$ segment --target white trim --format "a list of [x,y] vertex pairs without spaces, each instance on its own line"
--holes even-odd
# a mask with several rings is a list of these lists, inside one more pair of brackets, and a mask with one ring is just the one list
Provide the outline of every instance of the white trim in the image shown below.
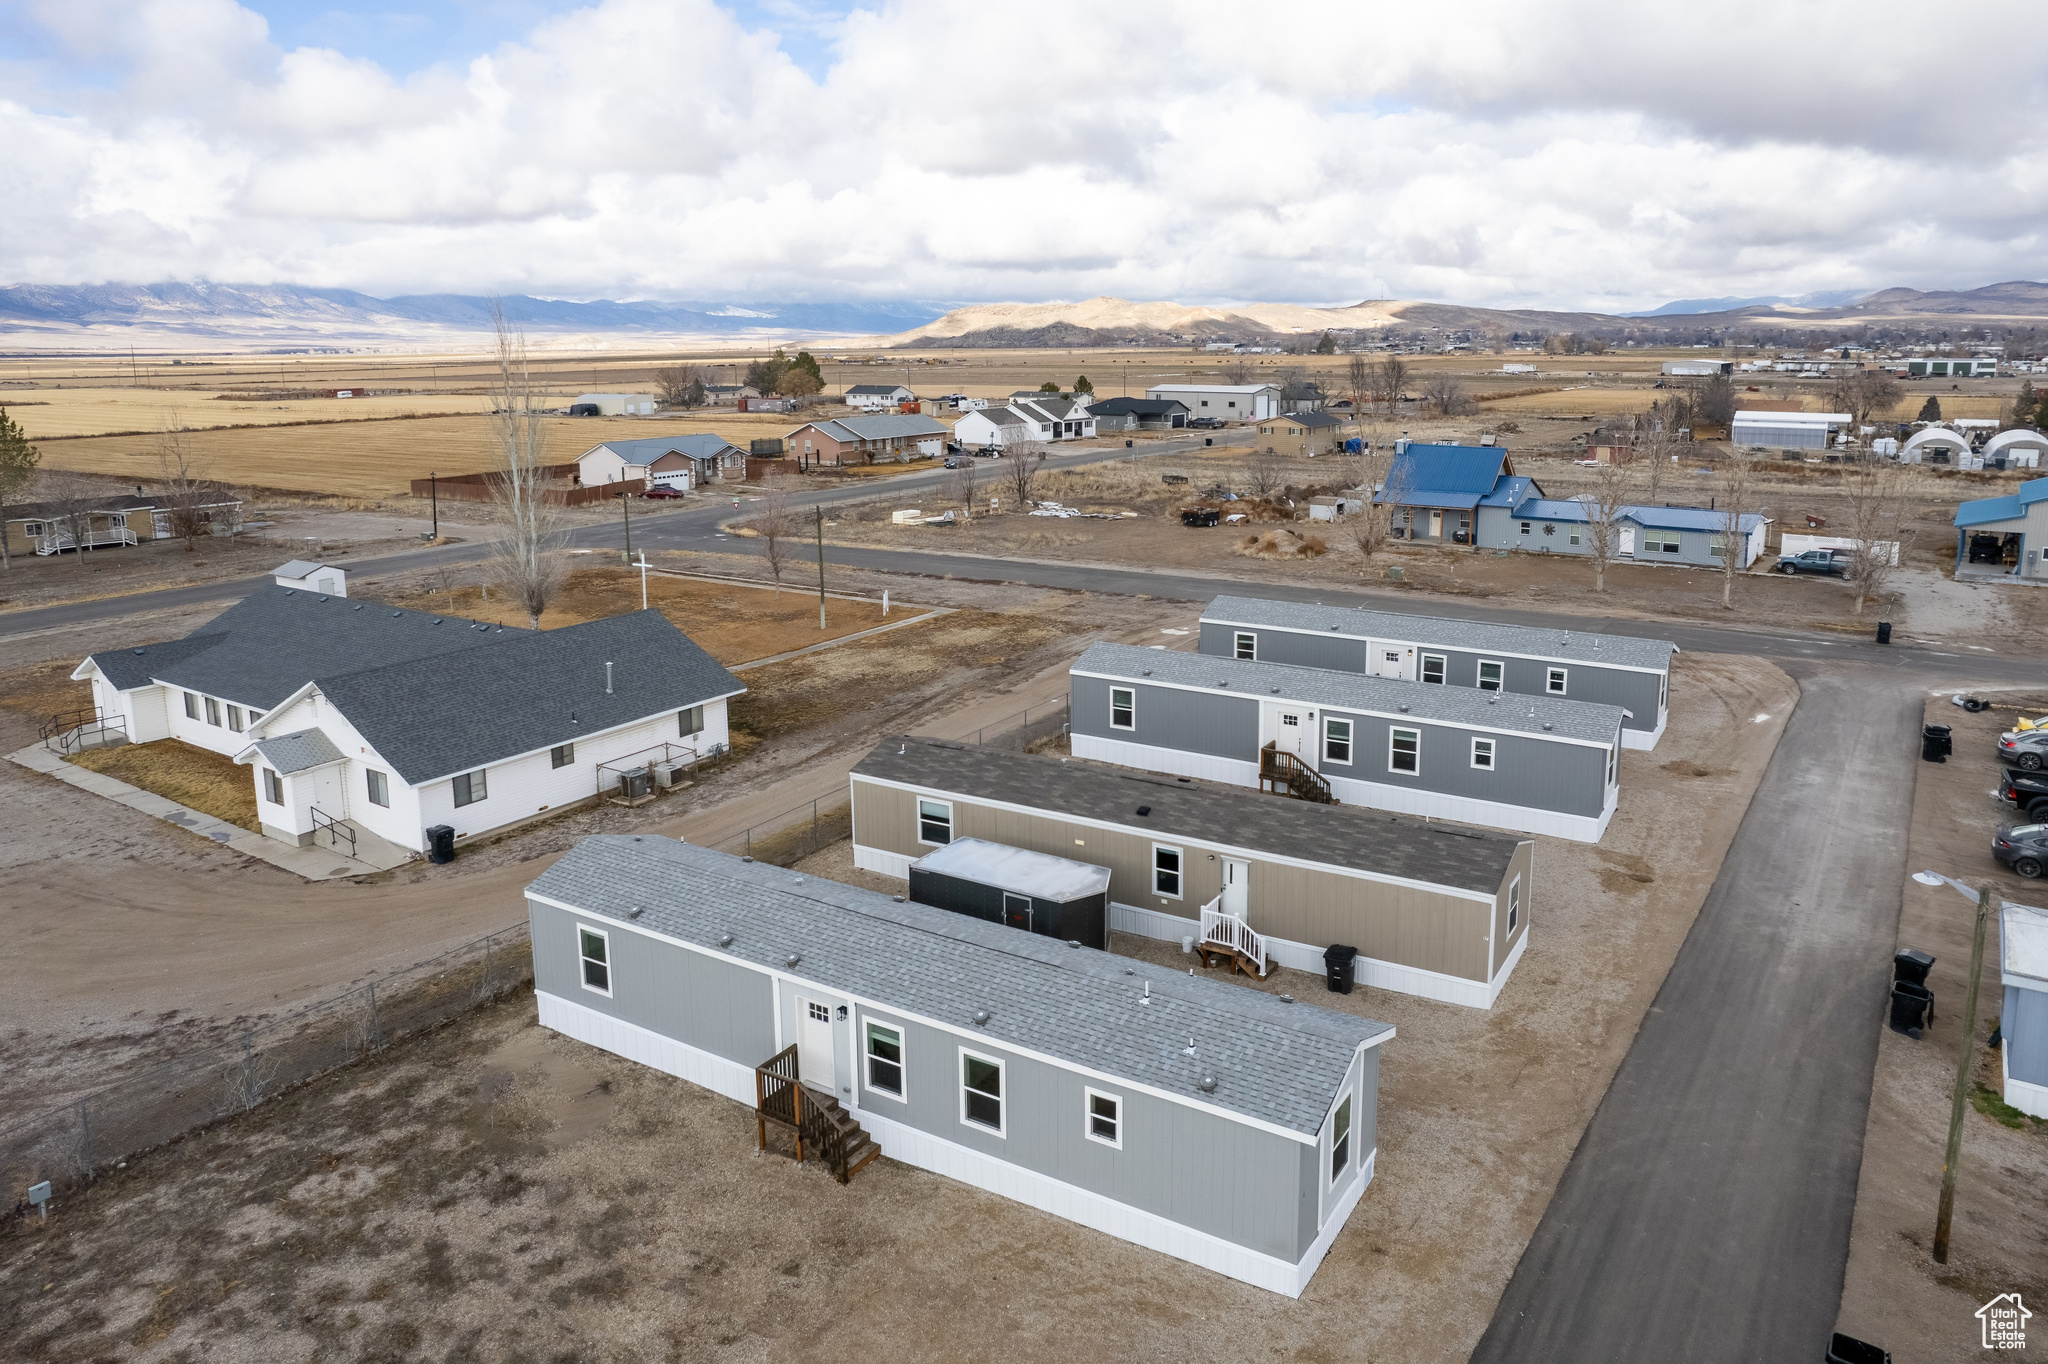
[[[1152,846],[1149,893],[1156,898],[1180,901],[1186,899],[1187,861],[1184,847],[1153,841]],[[1159,882],[1162,869],[1159,864],[1159,855],[1161,851],[1171,852],[1176,859],[1177,866],[1170,874],[1174,876],[1178,888],[1170,893],[1160,890]]]
[[2048,1086],[2014,1079],[2010,1074],[2007,1060],[2009,1053],[2007,1047],[2001,1047],[2001,1063],[2004,1103],[2036,1118],[2048,1119]]
[[565,998],[537,989],[538,1023],[564,1035],[701,1086],[752,1109],[756,1103],[755,1068],[732,1061]]
[[[1258,661],[1257,648],[1258,635],[1256,630],[1233,632],[1233,658],[1246,661]],[[1243,642],[1248,639],[1252,641],[1252,651],[1248,654],[1243,651]]]
[[1507,934],[1512,937],[1522,923],[1521,886],[1522,876],[1518,872],[1510,880],[1507,892],[1508,909]]
[[[1331,1140],[1328,1148],[1322,1189],[1326,1193],[1335,1186],[1343,1175],[1352,1170],[1358,1118],[1355,1090],[1348,1079],[1341,1088],[1326,1120]],[[1336,1166],[1340,1139],[1335,1128],[1337,1118],[1349,1104],[1351,1110],[1345,1115],[1346,1129],[1340,1141],[1347,1143],[1341,1168]]]
[[[1417,680],[1429,685],[1448,685],[1448,654],[1420,653],[1419,658]],[[1428,666],[1432,660],[1439,665],[1440,678],[1433,680],[1427,677]]]
[[[1127,1108],[1121,1094],[1084,1086],[1083,1125],[1083,1139],[1118,1150],[1122,1150]],[[1093,1129],[1095,1117],[1092,1103],[1095,1098],[1108,1099],[1116,1105],[1115,1114],[1112,1120],[1116,1134],[1114,1141],[1096,1134]]]
[[[1135,731],[1136,703],[1136,686],[1132,685],[1123,687],[1112,686],[1109,692],[1109,728]],[[1129,711],[1130,724],[1119,725],[1116,721],[1116,712],[1120,709],[1116,699],[1119,692],[1127,694],[1130,699],[1127,705],[1120,708]]]
[[[582,989],[608,998],[614,998],[612,983],[614,979],[615,963],[609,945],[609,931],[579,921],[576,926],[577,930],[576,945],[578,949],[576,960],[579,982]],[[585,932],[597,936],[603,944],[604,960],[598,963],[604,968],[606,985],[602,988],[590,984],[584,967],[592,960],[585,953],[583,936]]]
[[[1331,717],[1326,713],[1323,718],[1322,750],[1320,763],[1352,766],[1355,762],[1355,721],[1350,718]],[[1330,729],[1331,725],[1341,725],[1347,730],[1343,745],[1352,756],[1340,760],[1330,755],[1331,738]]]
[[[1004,1059],[973,1051],[964,1045],[957,1048],[960,1065],[956,1073],[959,1098],[959,1121],[961,1125],[971,1127],[983,1132],[991,1132],[999,1138],[1006,1138],[1008,1105],[1011,1097],[1007,1081],[1007,1067]],[[997,1068],[997,1092],[992,1096],[983,1091],[970,1089],[967,1077],[967,1062],[971,1059]],[[968,1115],[968,1098],[971,1093],[984,1099],[993,1098],[998,1108],[998,1123],[993,1127]]]
[[1558,665],[1549,665],[1546,670],[1546,695],[1559,696],[1568,696],[1568,686],[1569,668]]
[[[1486,691],[1505,692],[1505,663],[1498,659],[1481,658],[1475,659],[1475,689]],[[1488,687],[1483,682],[1483,670],[1489,663],[1501,670],[1496,686]]]
[[[856,1089],[859,1093],[873,1093],[894,1102],[908,1103],[908,1060],[907,1029],[903,1024],[856,1011],[851,1015],[859,1024],[855,1038],[858,1075]],[[869,1027],[879,1027],[896,1033],[899,1053],[898,1067],[900,1092],[894,1093],[872,1085],[868,1065],[871,1058],[867,1048]]]
[[[1482,901],[1491,902],[1495,894],[1380,873],[1261,849],[1183,838],[1185,846],[1263,862]],[[932,792],[985,809],[998,810],[1042,817],[1085,828],[1152,838],[1157,831],[1097,819],[1049,807],[1030,806],[959,792],[949,792],[855,772],[850,780],[915,794]],[[856,835],[855,866],[907,880],[907,870],[914,857],[860,844]],[[1251,769],[1256,784],[1256,764],[1244,764]]]
[[[1497,771],[1497,741],[1492,737],[1472,736],[1471,743],[1470,764],[1473,769],[1491,772]],[[1482,764],[1479,760],[1479,747],[1483,743],[1486,747],[1486,762]]]
[[[1388,773],[1418,777],[1422,776],[1421,765],[1421,733],[1419,729],[1400,726],[1390,726],[1388,733]],[[1408,736],[1413,743],[1412,757],[1415,765],[1409,769],[1400,769],[1395,761],[1397,755],[1396,740],[1402,736]]]
[[[916,842],[923,847],[948,847],[955,835],[954,810],[952,800],[919,796],[917,808],[914,813]],[[946,822],[947,838],[944,842],[933,841],[924,836],[925,815],[923,805],[927,799],[933,804],[943,804],[946,808]]]

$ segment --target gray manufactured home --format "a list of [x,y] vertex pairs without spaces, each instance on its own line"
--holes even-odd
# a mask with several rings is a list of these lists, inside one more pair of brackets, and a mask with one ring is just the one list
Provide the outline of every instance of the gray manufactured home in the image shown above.
[[1076,757],[1392,811],[1598,842],[1617,804],[1622,715],[1621,707],[1339,672],[1325,669],[1097,642],[1070,669],[1071,746]]
[[1324,948],[1338,943],[1358,948],[1357,975],[1362,984],[1475,1007],[1491,1007],[1524,951],[1534,899],[1534,840],[1346,806],[1312,804],[1213,783],[929,739],[900,738],[880,744],[852,770],[851,791],[855,861],[862,868],[898,878],[946,847],[983,839],[1107,868],[1110,927],[1173,942],[1202,937],[1209,906],[1245,921],[1280,965],[1320,973]]
[[1394,1037],[1390,1025],[1306,1005],[647,834],[587,837],[527,888],[540,1022],[562,1033],[714,1090],[776,1121],[763,1097],[781,1084],[799,1112],[830,1104],[891,1157],[1259,1286],[1298,1297],[1375,1172],[1378,1047]]
[[1623,743],[1628,748],[1652,749],[1667,725],[1670,661],[1678,646],[1656,639],[1450,619],[1224,595],[1213,600],[1200,619],[1201,653],[1528,695],[1553,696],[1623,707]]

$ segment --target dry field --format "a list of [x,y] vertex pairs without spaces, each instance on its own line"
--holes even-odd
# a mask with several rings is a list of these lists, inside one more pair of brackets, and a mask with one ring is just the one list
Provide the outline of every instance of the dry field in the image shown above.
[[73,763],[252,831],[259,831],[259,814],[252,769],[235,764],[232,759],[175,739],[139,744],[125,744],[92,750],[66,759]]
[[488,399],[475,395],[421,393],[350,399],[298,399],[269,402],[247,401],[238,395],[199,390],[52,387],[32,390],[0,390],[0,400],[32,439],[233,426],[258,426],[310,422],[352,422],[428,415],[481,413],[488,410]]

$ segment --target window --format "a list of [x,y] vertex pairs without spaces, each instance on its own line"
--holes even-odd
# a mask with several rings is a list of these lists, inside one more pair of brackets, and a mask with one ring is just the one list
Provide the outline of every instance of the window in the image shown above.
[[1611,787],[1616,781],[1617,751],[1615,747],[1610,746],[1607,770],[1607,782]]
[[243,708],[230,704],[227,708],[227,726],[232,732],[241,733],[245,727],[245,718]]
[[579,954],[582,983],[584,988],[609,997],[611,993],[608,952],[608,934],[603,931],[578,925]]
[[1180,898],[1182,893],[1182,854],[1180,849],[1154,844],[1154,884],[1155,894],[1167,898]]
[[1399,773],[1414,774],[1419,772],[1419,730],[1396,728],[1390,731],[1389,771]]
[[1503,690],[1503,664],[1497,661],[1480,661],[1477,666],[1477,685],[1479,689],[1493,691]]
[[952,837],[952,812],[950,802],[920,799],[918,803],[919,823],[919,842],[936,846],[950,844]]
[[285,803],[281,776],[274,770],[266,768],[262,770],[265,798],[269,803],[281,806]]
[[573,742],[553,747],[550,752],[552,768],[557,769],[571,765],[575,762]]
[[680,711],[678,715],[679,736],[687,738],[702,732],[705,727],[704,723],[703,706],[699,705]]
[[1567,691],[1567,681],[1568,673],[1567,669],[1559,667],[1552,667],[1547,670],[1546,690],[1551,695],[1565,695]]
[[1121,1100],[1119,1096],[1088,1088],[1085,1091],[1085,1121],[1084,1132],[1087,1138],[1121,1150]]
[[962,1066],[961,1121],[988,1129],[1000,1135],[1004,1133],[1003,1116],[1003,1062],[978,1056],[963,1049],[961,1053]]
[[372,804],[388,808],[390,804],[387,773],[376,770],[366,770],[366,778],[368,799]]
[[1334,1185],[1349,1166],[1352,1111],[1352,1097],[1347,1093],[1339,1102],[1332,1122],[1332,1135],[1330,1181]]
[[453,779],[454,805],[459,808],[482,801],[487,798],[486,776],[483,770],[472,773],[459,775]]
[[1324,738],[1324,760],[1329,763],[1348,764],[1352,761],[1352,721],[1326,718]]
[[1713,534],[1710,538],[1710,556],[1718,559],[1726,557],[1727,552],[1726,537],[1721,534]]
[[1134,729],[1134,690],[1125,688],[1112,688],[1110,695],[1110,724],[1112,728],[1129,730]]
[[1495,766],[1495,739],[1473,738],[1471,750],[1471,766],[1476,769],[1491,771]]
[[1520,522],[1520,533],[1524,535],[1528,535],[1532,533],[1532,523],[1527,521]]
[[1235,657],[1244,660],[1257,660],[1257,635],[1251,632],[1237,632],[1234,637]]
[[1291,713],[1281,715],[1281,724],[1285,727],[1299,727],[1299,716]]
[[194,720],[201,720],[200,700],[198,696],[187,691],[184,695],[184,706],[187,717]]
[[1517,929],[1519,921],[1519,910],[1521,894],[1520,887],[1520,877],[1516,876],[1511,882],[1508,895],[1507,933],[1511,937]]
[[1581,544],[1581,531],[1576,525],[1569,530],[1568,541],[1571,546],[1577,546]]
[[1420,678],[1424,683],[1443,684],[1447,681],[1447,660],[1445,656],[1426,654],[1422,656]]
[[214,698],[208,697],[204,700],[206,720],[208,724],[217,727],[222,726],[222,716],[219,702]]
[[811,1021],[830,1024],[831,1020],[831,1012],[827,1005],[813,1001],[807,1001],[807,1011]]
[[1642,551],[1648,553],[1660,552],[1678,555],[1681,549],[1681,537],[1678,531],[1662,531],[1649,530],[1642,533]]
[[900,1099],[904,1096],[903,1036],[901,1029],[870,1021],[866,1026],[866,1044],[868,1085],[870,1089],[888,1094]]
[[43,523],[36,521],[29,521],[24,524],[24,534],[31,537],[40,537],[44,532]]

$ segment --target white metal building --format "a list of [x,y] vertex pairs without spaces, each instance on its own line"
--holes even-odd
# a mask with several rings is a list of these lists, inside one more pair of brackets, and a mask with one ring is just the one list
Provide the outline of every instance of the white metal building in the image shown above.
[[1242,385],[1160,384],[1147,388],[1146,397],[1153,399],[1172,399],[1186,404],[1191,420],[1208,419],[1231,422],[1255,422],[1278,416],[1281,406],[1281,390],[1277,385],[1267,384]]
[[1756,447],[1802,449],[1826,449],[1832,445],[1837,432],[1846,429],[1852,421],[1852,414],[1755,411],[1736,411],[1732,424],[1731,443],[1739,448]]
[[275,585],[327,596],[346,598],[347,574],[341,567],[329,564],[302,560],[292,560],[273,570],[272,575]]
[[654,395],[621,393],[584,393],[572,399],[574,406],[596,406],[599,415],[652,415],[658,407],[658,400]]

